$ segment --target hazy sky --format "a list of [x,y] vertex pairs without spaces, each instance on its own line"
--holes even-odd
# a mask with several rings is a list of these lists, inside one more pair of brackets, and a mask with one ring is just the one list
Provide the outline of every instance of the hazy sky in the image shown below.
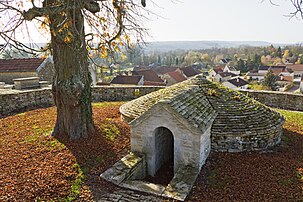
[[265,41],[279,43],[303,42],[303,20],[294,18],[290,19],[287,15],[295,10],[290,0],[271,0],[280,6],[275,6],[269,3],[269,0],[265,0],[262,4],[262,0],[171,0],[152,0],[160,7],[156,7],[147,0],[148,5],[148,9],[154,11],[162,17],[154,16],[152,21],[145,23],[150,30],[151,37],[148,41],[167,41],[210,40],[239,41]]

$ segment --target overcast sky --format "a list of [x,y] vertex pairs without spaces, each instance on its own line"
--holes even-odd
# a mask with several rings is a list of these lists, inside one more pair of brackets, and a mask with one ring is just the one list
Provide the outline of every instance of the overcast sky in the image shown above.
[[152,21],[145,23],[150,30],[151,37],[147,41],[177,41],[212,40],[235,41],[266,41],[276,43],[290,43],[303,42],[303,20],[300,19],[285,17],[294,10],[290,0],[271,0],[280,6],[271,5],[268,0],[262,3],[262,0],[171,0],[153,0],[160,7],[156,7],[147,0],[147,8],[154,11],[162,17],[154,16]]

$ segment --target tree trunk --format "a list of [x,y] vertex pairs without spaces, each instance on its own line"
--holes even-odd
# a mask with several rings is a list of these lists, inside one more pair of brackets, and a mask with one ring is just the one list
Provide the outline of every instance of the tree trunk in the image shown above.
[[91,77],[88,68],[88,52],[86,48],[84,28],[84,22],[82,13],[80,9],[72,9],[65,13],[55,14],[49,17],[50,23],[52,50],[55,72],[52,89],[54,99],[57,110],[57,118],[55,127],[52,135],[57,136],[68,135],[72,139],[78,139],[84,137],[88,137],[89,134],[94,132],[94,127],[92,119],[91,94]]

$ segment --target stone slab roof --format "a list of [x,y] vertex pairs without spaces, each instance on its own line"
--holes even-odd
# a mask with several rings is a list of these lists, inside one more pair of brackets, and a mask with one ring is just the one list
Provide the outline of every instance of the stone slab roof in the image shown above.
[[35,72],[39,66],[43,63],[44,59],[42,58],[18,58],[14,59],[0,59],[0,72]]
[[226,134],[242,136],[259,133],[260,135],[265,134],[269,131],[281,126],[285,120],[282,115],[266,106],[255,100],[250,98],[244,94],[230,89],[217,83],[214,83],[198,77],[195,77],[189,81],[193,84],[199,85],[218,114],[213,124],[212,129],[212,135],[219,135]]
[[209,117],[211,118],[214,114],[217,114],[212,126],[212,135],[218,135],[227,134],[239,136],[254,134],[266,135],[270,131],[278,127],[281,127],[285,120],[281,114],[272,110],[268,107],[255,100],[250,98],[244,94],[230,89],[217,83],[214,83],[204,79],[199,75],[193,78],[150,94],[144,96],[129,102],[121,106],[120,110],[122,114],[132,120],[138,118],[155,105],[160,102],[166,102],[176,111],[195,126],[199,128],[208,121]]
[[158,104],[164,103],[171,107],[174,111],[180,115],[195,127],[199,129],[203,129],[213,120],[216,115],[216,113],[204,94],[201,90],[199,86],[195,85],[184,85],[183,82],[160,90],[141,97],[135,100],[129,102],[121,106],[120,111],[125,116],[130,120],[135,120],[151,109],[154,106]]

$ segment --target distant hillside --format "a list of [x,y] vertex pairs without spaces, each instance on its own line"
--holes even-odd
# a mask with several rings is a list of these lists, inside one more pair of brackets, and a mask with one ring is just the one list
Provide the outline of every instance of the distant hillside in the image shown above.
[[[164,41],[162,42],[151,42],[144,48],[145,52],[152,52],[156,51],[163,52],[177,50],[192,50],[218,48],[228,48],[235,47],[235,48],[243,46],[254,46],[252,47],[268,46],[273,43],[261,41]],[[280,44],[272,44],[274,45],[282,45]]]

